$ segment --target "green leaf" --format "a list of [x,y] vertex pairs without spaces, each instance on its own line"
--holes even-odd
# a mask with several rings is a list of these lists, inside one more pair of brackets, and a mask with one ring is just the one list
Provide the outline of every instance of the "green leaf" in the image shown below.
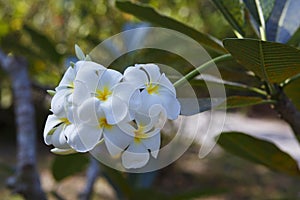
[[258,77],[253,75],[254,74],[249,73],[249,70],[240,64],[236,62],[237,61],[233,58],[232,60],[223,61],[223,62],[217,64],[218,70],[220,71],[222,79],[226,81],[237,83],[240,83],[246,85],[260,88],[263,84],[263,83]]
[[271,103],[274,102],[270,100],[266,100],[259,97],[251,96],[231,96],[229,97],[228,97],[226,102],[217,106],[217,109],[226,109],[237,108],[251,106],[261,104]]
[[[266,22],[269,17],[273,9],[275,2],[275,0],[258,0],[258,4],[263,13],[263,16]],[[249,11],[255,20],[259,25],[261,25],[261,21],[259,17],[258,6],[257,8],[256,0],[244,0],[244,2]]]
[[293,46],[298,47],[300,43],[300,28],[298,28],[292,36],[287,43],[288,45],[292,45]]
[[[180,114],[184,116],[189,116],[193,115],[210,110],[215,107],[221,104],[225,101],[225,98],[198,98],[197,100],[193,98],[182,98],[178,97],[178,99],[181,105],[182,109]],[[198,106],[197,107],[196,100],[198,104]]]
[[269,42],[251,39],[225,39],[223,42],[226,48],[232,55],[235,59],[247,68],[252,71],[258,76],[269,83],[280,83],[293,76],[300,73],[300,50],[287,45],[273,42]]
[[28,58],[30,61],[30,59],[34,60],[38,59],[43,60],[44,58],[41,54],[32,48],[32,45],[24,44],[24,42],[21,42],[20,39],[16,39],[21,37],[19,32],[12,32],[12,33],[7,35],[1,39],[1,48],[5,49],[3,50],[14,52],[14,54],[18,54]]
[[261,164],[273,170],[291,175],[298,176],[300,175],[300,172],[297,163],[291,156],[284,152],[280,150],[277,146],[270,142],[253,137],[243,133],[237,132],[227,132],[221,134],[217,142],[223,148],[229,152],[233,154],[253,162]]
[[239,0],[230,0],[232,1],[224,0],[212,0],[216,6],[222,13],[230,25],[231,25],[233,29],[237,31],[240,35],[245,36],[243,29],[245,22],[244,8],[244,4]]
[[70,154],[72,155],[56,156],[52,164],[52,169],[51,167],[52,173],[56,181],[60,181],[65,178],[69,176],[73,175],[84,170],[89,162],[89,161],[88,157],[84,154]]
[[[260,89],[259,85],[251,79],[250,78],[248,79],[243,76],[240,75],[241,78],[245,78],[245,80],[250,80],[254,82],[244,83],[232,82],[231,81],[214,79],[216,80],[210,79],[195,79],[191,81],[190,82],[198,97],[205,97],[210,96],[208,89],[208,85],[211,88],[216,88],[225,87],[227,97],[228,96],[267,96],[267,92],[262,89]],[[222,73],[222,77],[223,79],[223,75]]]
[[58,63],[60,61],[61,57],[61,56],[56,50],[54,43],[45,35],[32,27],[28,25],[24,25],[24,29],[31,37],[32,42],[39,48],[41,54],[54,62]]
[[284,90],[287,95],[291,100],[295,106],[296,106],[299,111],[300,111],[300,91],[299,93],[300,89],[300,77],[297,78],[297,79],[285,86]]
[[151,7],[136,3],[134,3],[127,1],[116,1],[116,7],[125,12],[133,15],[140,19],[145,20],[157,25],[174,30],[187,35],[206,47],[207,47],[220,53],[226,53],[226,51],[222,46],[219,41],[211,36],[202,33],[189,26],[182,23],[166,16],[164,16],[160,14],[152,8]]
[[265,21],[267,21],[267,20],[269,17],[272,11],[276,0],[260,0],[260,4],[262,9]]

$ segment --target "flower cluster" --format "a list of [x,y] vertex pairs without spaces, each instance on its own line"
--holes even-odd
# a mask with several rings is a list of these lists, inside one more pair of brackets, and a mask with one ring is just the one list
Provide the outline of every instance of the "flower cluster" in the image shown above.
[[164,73],[161,73],[159,67],[154,64],[138,64],[128,67],[123,74],[115,70],[105,68],[101,65],[91,61],[78,61],[75,65],[68,68],[59,84],[56,88],[51,103],[51,110],[53,114],[49,115],[47,119],[44,131],[44,139],[46,144],[55,146],[51,151],[60,154],[67,154],[75,152],[86,152],[95,148],[99,143],[104,142],[108,151],[111,156],[121,156],[123,166],[126,168],[140,168],[147,164],[151,156],[157,158],[160,147],[161,135],[160,135],[162,119],[169,119],[173,120],[177,118],[180,112],[180,105],[176,97],[176,92],[174,87]]

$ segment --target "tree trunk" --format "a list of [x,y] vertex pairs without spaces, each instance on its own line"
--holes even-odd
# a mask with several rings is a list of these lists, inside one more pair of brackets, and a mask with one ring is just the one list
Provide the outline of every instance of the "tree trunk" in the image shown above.
[[15,116],[17,132],[17,167],[15,175],[7,180],[8,187],[10,187],[13,191],[22,195],[26,199],[34,200],[36,199],[40,200],[47,199],[41,187],[39,176],[36,166],[36,137],[35,114],[34,105],[33,107],[30,82],[27,71],[27,63],[25,59],[21,58],[7,56],[0,50],[0,63],[2,68],[9,74],[12,84],[14,99]]

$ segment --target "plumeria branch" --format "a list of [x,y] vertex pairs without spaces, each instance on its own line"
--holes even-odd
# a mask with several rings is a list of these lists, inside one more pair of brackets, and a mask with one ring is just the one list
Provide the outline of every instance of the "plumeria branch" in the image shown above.
[[277,93],[273,98],[277,100],[277,102],[274,107],[276,110],[280,115],[280,117],[288,123],[289,123],[295,135],[299,142],[300,142],[300,125],[299,121],[300,117],[300,113],[292,102],[284,92],[282,87],[276,86],[275,86]]
[[14,95],[16,124],[17,128],[17,146],[18,150],[17,157],[17,169],[15,175],[7,180],[7,184],[13,191],[22,195],[26,199],[47,199],[41,187],[38,173],[36,167],[36,146],[35,111],[32,102],[31,86],[27,71],[27,61],[23,58],[5,55],[0,49],[0,66],[9,74],[11,81]]

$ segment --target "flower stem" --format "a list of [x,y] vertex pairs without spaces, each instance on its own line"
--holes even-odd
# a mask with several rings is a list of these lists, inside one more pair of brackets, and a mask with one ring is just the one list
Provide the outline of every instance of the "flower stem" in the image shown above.
[[215,64],[219,62],[233,59],[231,55],[230,54],[227,54],[220,56],[213,59],[201,65],[181,78],[173,84],[175,86],[173,87],[178,87],[183,84],[188,80],[190,80],[197,76],[198,75],[203,71]]

